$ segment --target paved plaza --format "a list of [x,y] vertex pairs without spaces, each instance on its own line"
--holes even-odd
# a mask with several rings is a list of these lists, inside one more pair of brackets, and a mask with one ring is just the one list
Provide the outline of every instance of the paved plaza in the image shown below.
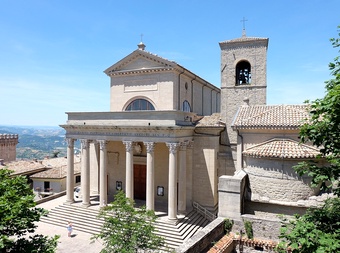
[[[36,230],[36,234],[40,234],[50,236],[56,235],[60,235],[59,241],[56,253],[77,253],[75,252],[98,253],[102,249],[102,245],[98,240],[91,244],[91,239],[90,239],[92,235],[90,234],[75,230],[74,229],[72,237],[68,237],[67,233],[66,224],[64,228],[62,227],[49,224],[43,222],[39,222]],[[37,205],[37,207],[41,207],[50,210],[55,207],[62,204],[66,201],[66,195],[61,197],[53,200]]]

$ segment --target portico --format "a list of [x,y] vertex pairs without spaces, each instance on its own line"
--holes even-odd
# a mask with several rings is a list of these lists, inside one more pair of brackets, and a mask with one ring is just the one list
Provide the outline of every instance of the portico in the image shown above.
[[[81,183],[82,205],[86,207],[90,205],[90,195],[99,189],[99,197],[100,207],[108,204],[108,198],[113,196],[119,189],[117,181],[121,183],[127,197],[135,199],[134,192],[139,189],[134,189],[136,182],[134,175],[136,165],[146,166],[145,181],[144,186],[146,206],[148,210],[155,210],[155,202],[168,205],[168,219],[177,219],[177,212],[186,213],[187,206],[191,206],[192,200],[191,196],[187,196],[187,185],[186,174],[192,171],[192,168],[188,168],[187,164],[191,165],[192,161],[188,162],[187,158],[192,160],[192,152],[187,152],[192,146],[194,126],[192,121],[187,119],[194,118],[193,113],[179,112],[161,112],[142,112],[134,113],[130,112],[108,113],[103,113],[102,118],[98,118],[98,113],[68,113],[68,124],[61,126],[67,130],[66,136],[68,145],[68,173],[70,174],[74,171],[72,159],[74,152],[74,140],[79,139],[81,143]],[[74,203],[73,194],[74,182],[68,178],[67,185],[67,203]],[[91,169],[91,164],[98,165],[98,171],[94,173],[95,167]],[[93,187],[91,181],[98,182],[97,186]],[[93,150],[99,144],[99,153]],[[124,120],[119,119],[124,114]],[[144,126],[140,123],[146,120]],[[163,189],[157,192],[158,187]],[[96,116],[93,120],[91,116]],[[163,155],[167,152],[166,157]]]

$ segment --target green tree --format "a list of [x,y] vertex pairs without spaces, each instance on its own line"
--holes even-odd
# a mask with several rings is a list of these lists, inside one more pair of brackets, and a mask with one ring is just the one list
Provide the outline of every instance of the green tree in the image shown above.
[[55,236],[51,238],[41,235],[30,235],[27,233],[33,233],[36,227],[35,222],[39,221],[40,217],[48,212],[44,209],[35,207],[34,195],[27,182],[26,178],[22,176],[11,177],[11,171],[7,169],[0,169],[0,252],[39,252],[50,253],[55,252],[59,236]]
[[104,223],[100,233],[92,237],[92,239],[101,239],[104,243],[104,247],[101,252],[104,253],[129,253],[138,252],[138,250],[158,250],[163,244],[163,238],[155,234],[155,230],[154,223],[157,217],[154,212],[155,211],[147,210],[144,206],[140,208],[135,208],[133,200],[126,198],[124,192],[120,191],[115,196],[115,200],[107,206],[102,209],[98,217],[104,219]]
[[[338,187],[340,174],[340,60],[338,55],[329,66],[332,74],[334,78],[326,82],[326,93],[324,97],[311,102],[310,107],[310,114],[311,118],[301,127],[300,132],[301,142],[305,143],[310,142],[320,149],[320,154],[316,161],[303,162],[294,167],[300,176],[306,174],[312,177],[312,186],[321,186],[321,190],[326,191],[331,191],[335,194],[336,198],[329,198],[321,208],[312,208],[308,209],[305,215],[297,216],[295,220],[291,221],[287,224],[283,223],[280,236],[284,240],[279,245],[278,249],[284,252],[287,246],[291,247],[293,252],[310,253],[340,252],[340,187]],[[340,48],[340,38],[333,38],[331,41],[334,48]]]

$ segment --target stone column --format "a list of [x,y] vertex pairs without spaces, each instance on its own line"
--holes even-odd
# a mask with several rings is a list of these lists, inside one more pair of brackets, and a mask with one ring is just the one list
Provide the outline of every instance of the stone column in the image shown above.
[[177,218],[177,152],[179,145],[179,143],[166,143],[166,144],[169,149],[169,173],[168,194],[168,219],[171,220],[176,220]]
[[90,162],[90,188],[90,194],[97,195],[99,194],[99,184],[100,178],[99,180],[100,172],[100,151],[99,142],[95,140],[95,141],[89,143],[89,156],[91,157]]
[[146,146],[147,154],[147,161],[146,190],[146,208],[149,210],[154,210],[155,186],[154,188],[154,149],[155,143],[153,142],[143,142]]
[[70,204],[74,202],[74,139],[70,138],[66,138],[67,146],[67,169],[66,188],[66,203]]
[[100,202],[100,206],[102,207],[107,205],[107,141],[103,140],[99,140],[98,142],[100,147],[100,176],[99,180],[100,186],[100,194],[99,198]]
[[90,171],[89,160],[90,162],[89,155],[89,140],[85,139],[81,139],[81,187],[82,201],[82,205],[86,207],[90,206]]
[[186,157],[187,155],[186,162],[186,202],[186,207],[192,207],[192,202],[193,196],[192,198],[193,192],[193,168],[193,147],[194,142],[192,141],[188,141],[186,147]]
[[133,186],[134,186],[133,163],[133,142],[131,141],[123,141],[124,145],[125,143],[126,151],[126,197],[132,199],[133,201],[134,197],[134,190]]
[[185,214],[186,212],[186,147],[187,143],[186,142],[182,142],[180,143],[179,152],[179,166],[178,185],[178,210],[181,214]]

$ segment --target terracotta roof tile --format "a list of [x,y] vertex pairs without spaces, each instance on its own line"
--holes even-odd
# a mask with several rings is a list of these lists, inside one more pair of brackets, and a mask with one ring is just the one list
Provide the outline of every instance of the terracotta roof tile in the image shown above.
[[13,171],[13,175],[30,174],[36,172],[34,171],[44,170],[45,168],[45,167],[42,163],[35,161],[14,161],[7,163],[3,166],[0,166],[0,169],[3,168],[7,167],[8,169]]
[[199,120],[199,121],[196,126],[198,127],[215,126],[224,126],[224,123],[222,123],[221,118],[221,117],[220,113],[215,113],[209,116],[205,116]]
[[[67,168],[67,157],[60,157],[56,158],[45,159],[37,161],[31,160],[30,161],[24,160],[15,161],[7,163],[3,166],[0,166],[0,169],[6,167],[13,171],[13,175],[24,175],[31,174],[31,177],[59,178],[65,177]],[[75,169],[75,174],[80,173],[80,156],[74,156]]]
[[[32,178],[47,178],[58,179],[65,178],[67,175],[67,165],[63,165],[61,166],[52,168],[35,174],[30,177]],[[80,174],[81,170],[81,164],[82,163],[78,162],[74,164],[74,174]]]
[[308,105],[257,105],[255,106],[244,106],[240,107],[232,125],[233,129],[262,129],[297,129],[303,124],[304,120],[309,118]]
[[243,153],[244,155],[259,158],[283,158],[298,159],[315,158],[319,154],[320,154],[318,149],[308,145],[302,144],[294,140],[288,139],[271,139],[271,140],[258,144],[247,149]]

